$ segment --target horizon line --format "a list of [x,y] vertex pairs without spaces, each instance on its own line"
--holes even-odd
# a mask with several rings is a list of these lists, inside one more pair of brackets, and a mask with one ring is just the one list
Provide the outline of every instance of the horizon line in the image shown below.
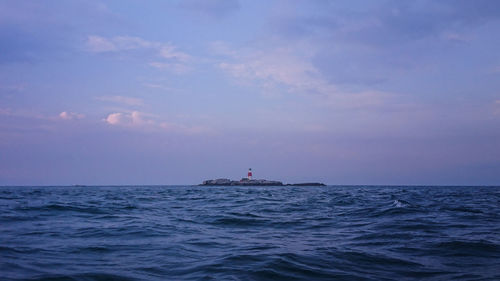
[[[58,184],[30,185],[0,185],[0,187],[127,187],[150,186],[204,186],[199,184],[69,184]],[[500,184],[485,184],[481,185],[475,184],[471,185],[465,184],[325,184],[325,186],[332,186],[337,187],[341,186],[350,187],[350,186],[355,187],[363,186],[372,187],[500,187]],[[216,187],[225,185],[210,185]],[[279,186],[266,186],[269,187],[281,187]],[[286,188],[286,184],[281,186]],[[252,187],[252,185],[249,185],[245,187]],[[232,187],[239,187],[237,186],[229,186]],[[256,187],[261,187],[259,186],[253,186]]]

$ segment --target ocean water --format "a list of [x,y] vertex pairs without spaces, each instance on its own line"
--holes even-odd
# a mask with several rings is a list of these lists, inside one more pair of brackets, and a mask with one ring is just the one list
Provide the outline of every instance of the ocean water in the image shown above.
[[94,186],[90,187],[0,187],[0,280],[423,280],[500,280],[500,187],[456,187],[352,186],[302,187],[209,187],[187,186]]

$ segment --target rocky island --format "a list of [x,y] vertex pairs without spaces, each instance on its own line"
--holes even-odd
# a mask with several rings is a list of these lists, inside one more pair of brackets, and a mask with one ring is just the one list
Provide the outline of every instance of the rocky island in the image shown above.
[[211,180],[206,180],[199,186],[325,186],[325,184],[316,182],[301,183],[291,184],[284,184],[279,181],[268,180],[262,179],[252,179],[253,173],[251,167],[248,171],[247,177],[237,181],[229,180],[231,179],[222,178]]
[[202,181],[204,182],[199,186],[325,186],[325,184],[321,183],[314,182],[310,183],[306,183],[284,184],[279,181],[268,180],[262,179],[252,179],[244,178],[238,181],[236,181],[224,178],[219,179],[209,180]]

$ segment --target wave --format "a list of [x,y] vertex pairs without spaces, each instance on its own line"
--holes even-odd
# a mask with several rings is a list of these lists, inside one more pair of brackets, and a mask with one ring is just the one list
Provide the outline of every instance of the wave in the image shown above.
[[411,204],[408,202],[404,200],[399,199],[395,199],[397,200],[394,200],[393,205],[398,208],[402,208],[411,207]]
[[346,186],[277,188],[271,187],[219,188],[138,186],[134,187],[95,187],[91,188],[53,187],[0,188],[0,225],[0,265],[2,280],[299,280],[399,280],[403,279],[458,280],[499,280],[500,241],[498,237],[500,221],[498,188],[434,187],[358,187]]
[[448,256],[475,257],[490,258],[500,258],[500,245],[493,243],[489,241],[471,241],[453,240],[455,241],[450,241],[435,243],[430,247],[436,251],[440,251],[443,255]]
[[211,222],[210,223],[217,226],[222,226],[226,227],[227,226],[244,227],[248,227],[265,226],[266,225],[268,221],[266,220],[258,219],[254,218],[232,217],[227,216],[225,217],[215,219]]
[[29,206],[19,207],[15,209],[25,212],[31,212],[29,211],[38,212],[50,212],[54,211],[63,212],[67,211],[70,212],[76,212],[94,214],[104,214],[108,213],[103,208],[93,207],[84,207],[74,206],[62,204],[46,204],[48,205],[34,206]]
[[38,281],[86,281],[90,280],[99,281],[131,281],[140,280],[140,279],[118,274],[114,274],[100,273],[97,272],[95,273],[67,274],[68,275],[60,274],[45,274],[27,279],[23,280]]

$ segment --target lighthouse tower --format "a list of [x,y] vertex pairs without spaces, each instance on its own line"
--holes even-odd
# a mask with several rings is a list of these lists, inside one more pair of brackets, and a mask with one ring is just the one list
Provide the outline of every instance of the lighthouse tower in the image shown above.
[[252,178],[252,170],[253,169],[249,168],[247,176],[247,177],[250,181]]

